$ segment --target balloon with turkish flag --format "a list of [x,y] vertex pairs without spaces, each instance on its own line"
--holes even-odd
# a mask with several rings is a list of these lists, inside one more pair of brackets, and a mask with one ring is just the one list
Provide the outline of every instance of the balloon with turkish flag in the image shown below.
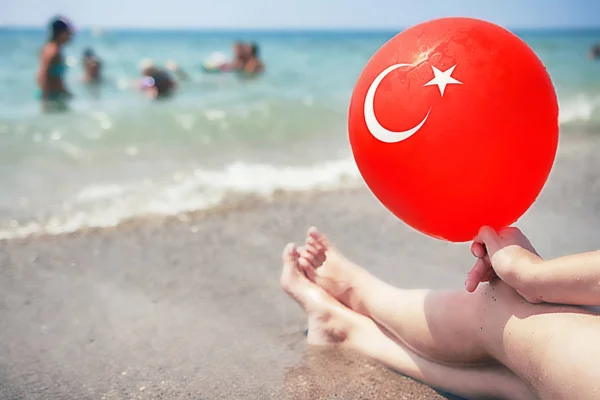
[[529,208],[542,190],[554,162],[558,143],[558,105],[554,88],[544,65],[529,46],[517,36],[495,24],[471,18],[443,18],[419,24],[398,34],[377,51],[365,67],[356,84],[349,109],[349,136],[353,154],[362,176],[376,197],[394,214],[410,226],[430,236],[455,242],[472,240],[483,225],[500,229],[517,221]]

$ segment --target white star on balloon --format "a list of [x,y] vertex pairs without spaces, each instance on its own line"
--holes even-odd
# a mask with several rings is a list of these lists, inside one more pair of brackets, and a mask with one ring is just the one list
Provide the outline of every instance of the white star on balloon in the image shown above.
[[443,97],[446,86],[450,84],[463,84],[451,76],[452,73],[457,65],[455,65],[445,71],[441,71],[432,65],[432,68],[434,73],[434,77],[431,81],[427,82],[424,86],[428,86],[437,85],[440,91],[442,97]]

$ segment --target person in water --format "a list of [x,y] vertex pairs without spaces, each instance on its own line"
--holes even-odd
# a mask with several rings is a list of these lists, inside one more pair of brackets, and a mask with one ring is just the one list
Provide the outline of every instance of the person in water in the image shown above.
[[84,80],[86,83],[93,84],[97,84],[101,82],[102,78],[101,74],[102,64],[100,60],[91,48],[86,48],[83,53]]
[[251,43],[246,45],[245,56],[244,64],[242,70],[245,74],[252,75],[256,75],[262,73],[264,70],[264,65],[260,57],[260,51],[259,47],[257,43]]
[[63,46],[71,40],[72,34],[72,29],[65,19],[60,17],[52,20],[49,27],[50,34],[48,42],[44,46],[41,52],[37,81],[40,92],[40,96],[44,110],[59,109],[66,109],[66,102],[72,96],[65,86],[64,77],[66,67],[62,51]]
[[245,43],[239,40],[234,42],[233,47],[233,60],[230,66],[232,70],[242,70],[247,60],[247,55],[245,51]]
[[140,84],[140,89],[149,97],[153,99],[160,99],[168,97],[173,94],[177,86],[175,81],[169,73],[168,70],[155,66],[151,60],[146,59],[142,61],[140,68],[143,79]]
[[259,57],[259,46],[255,43],[245,43],[239,40],[234,42],[233,47],[233,60],[220,66],[221,71],[229,71],[240,72],[252,75],[262,72],[265,69]]
[[591,49],[589,55],[590,59],[595,60],[596,60],[600,59],[600,44],[595,44]]
[[302,248],[288,243],[283,252],[283,270],[280,281],[282,287],[308,314],[307,342],[314,345],[333,345],[354,350],[376,360],[401,373],[441,390],[467,398],[534,399],[567,399],[590,400],[600,398],[600,342],[600,315],[587,306],[600,306],[600,251],[544,260],[519,229],[509,228],[498,231],[484,226],[470,248],[476,260],[465,282],[466,291],[414,290],[396,288],[376,278],[365,269],[349,261],[316,227],[309,230]]
[[247,60],[246,44],[242,41],[236,40],[233,44],[233,55],[231,61],[226,61],[221,53],[213,53],[213,59],[204,64],[204,69],[210,72],[214,71],[227,72],[232,72],[242,71]]
[[179,64],[172,60],[168,60],[165,65],[166,69],[176,76],[180,81],[185,81],[189,80],[189,75],[181,68]]

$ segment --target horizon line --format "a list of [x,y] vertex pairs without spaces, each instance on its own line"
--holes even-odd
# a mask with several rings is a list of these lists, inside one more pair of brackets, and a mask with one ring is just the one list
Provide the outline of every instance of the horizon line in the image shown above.
[[[380,32],[384,32],[399,31],[410,28],[410,26],[402,27],[403,26],[375,27],[356,26],[340,27],[299,26],[295,27],[255,27],[249,26],[236,28],[232,26],[215,27],[185,26],[111,26],[89,25],[78,26],[75,24],[76,31],[91,31],[95,30],[114,31],[145,31],[194,32],[305,32],[371,32],[375,33]],[[559,25],[552,26],[548,25],[532,26],[517,26],[499,25],[511,30],[528,30],[532,31],[555,30],[585,31],[596,30],[600,30],[600,25],[595,26]],[[5,24],[0,24],[0,30],[12,29],[31,30],[44,30],[47,28],[43,25],[27,25]]]

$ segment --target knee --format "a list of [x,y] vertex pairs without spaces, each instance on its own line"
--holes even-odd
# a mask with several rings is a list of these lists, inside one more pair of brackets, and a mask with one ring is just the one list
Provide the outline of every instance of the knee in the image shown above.
[[496,323],[503,318],[508,318],[521,307],[527,303],[515,290],[499,279],[494,282],[480,286],[473,295],[475,295],[477,304],[475,308],[479,318],[484,322],[490,319]]
[[481,301],[486,302],[496,302],[505,303],[509,302],[511,303],[518,302],[519,299],[523,300],[514,289],[501,280],[497,279],[494,281],[487,284],[480,285],[474,294],[477,294]]

